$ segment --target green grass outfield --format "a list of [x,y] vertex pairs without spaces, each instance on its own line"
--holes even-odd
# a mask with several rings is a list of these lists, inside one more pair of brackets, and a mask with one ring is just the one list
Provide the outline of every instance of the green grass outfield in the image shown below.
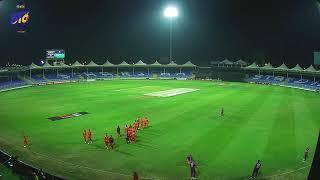
[[[116,80],[96,82],[41,86],[0,93],[0,147],[7,152],[17,155],[24,161],[37,167],[42,167],[45,171],[71,179],[132,179],[132,171],[137,171],[141,179],[189,179],[189,169],[186,164],[186,157],[190,152],[194,157],[199,167],[199,179],[247,179],[250,175],[256,160],[260,159],[263,165],[260,176],[269,179],[306,179],[314,152],[320,125],[320,95],[316,93],[275,86],[268,86],[240,83],[218,83],[202,81]],[[115,138],[116,148],[112,153],[104,148],[103,136],[106,131],[115,136],[116,125],[121,125],[123,133],[125,124],[132,123],[138,115],[144,115],[148,113],[151,127],[138,132],[137,144],[126,144],[124,139]],[[195,88],[201,90],[176,96],[163,98],[144,96],[145,93],[156,92],[175,88]],[[60,121],[50,121],[46,118],[82,111],[90,112],[90,114]],[[94,141],[92,145],[83,144],[82,136],[82,128],[92,128]],[[311,147],[311,158],[303,164],[302,159],[304,151],[307,146]],[[28,134],[31,146],[23,149],[23,133]],[[220,117],[220,109],[223,105],[225,112],[225,117]]]

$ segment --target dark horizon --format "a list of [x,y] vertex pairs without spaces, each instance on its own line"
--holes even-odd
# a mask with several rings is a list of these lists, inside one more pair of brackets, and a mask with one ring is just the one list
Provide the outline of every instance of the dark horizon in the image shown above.
[[112,1],[74,1],[70,0],[66,2],[59,0],[37,1],[29,1],[25,0],[26,6],[31,12],[31,18],[25,34],[18,34],[13,27],[9,25],[10,16],[16,11],[17,0],[1,0],[0,5],[0,65],[5,65],[7,62],[26,65],[44,58],[46,49],[60,48],[66,50],[66,61],[83,60],[93,60],[100,62],[108,58],[115,63],[119,61],[121,56],[123,60],[132,61],[131,56],[136,62],[140,59],[149,61],[169,56],[169,21],[162,16],[162,11],[167,4],[175,4],[179,9],[180,15],[173,23],[173,56],[176,61],[181,63],[191,59],[194,64],[206,64],[213,60],[224,57],[233,60],[241,58],[251,62],[255,60],[262,61],[264,59],[274,65],[285,63],[291,67],[298,63],[305,67],[313,63],[313,51],[320,51],[320,13],[315,0],[284,0],[280,1],[228,0],[178,0],[174,1],[162,0],[155,1],[151,0],[144,0],[128,1],[124,0]]

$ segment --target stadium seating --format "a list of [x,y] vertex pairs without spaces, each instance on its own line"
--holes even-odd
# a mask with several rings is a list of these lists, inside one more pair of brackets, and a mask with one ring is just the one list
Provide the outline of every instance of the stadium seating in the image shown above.
[[180,73],[160,73],[159,76],[161,79],[188,79],[192,77],[192,73],[190,72],[182,72]]
[[111,79],[115,76],[113,74],[105,72],[94,72],[94,74],[95,74],[97,79]]
[[319,91],[320,89],[320,82],[306,79],[290,78],[286,78],[282,76],[261,75],[256,75],[247,79],[246,81],[251,82],[265,84],[274,84],[289,87],[301,89],[310,90],[315,90]]
[[14,88],[27,85],[27,83],[21,80],[15,79],[7,81],[1,81],[0,84],[0,88],[1,90]]
[[82,73],[84,78],[87,79],[96,79],[97,78],[96,74],[92,72],[87,72],[89,73],[83,72],[85,73]]
[[34,81],[32,82],[38,84],[41,83],[45,83],[48,81],[41,75],[32,75],[31,77],[31,81]]
[[149,74],[147,73],[149,72],[134,72],[136,73],[128,72],[119,72],[119,77],[122,78],[127,78],[125,79],[129,78],[138,79],[145,78],[149,78],[153,75]]

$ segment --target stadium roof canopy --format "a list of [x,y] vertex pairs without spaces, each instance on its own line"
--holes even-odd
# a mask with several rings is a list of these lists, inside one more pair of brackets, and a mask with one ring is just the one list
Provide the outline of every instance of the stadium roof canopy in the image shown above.
[[179,65],[172,61],[168,64],[164,65],[166,67],[179,67]]
[[161,64],[156,60],[154,63],[150,64],[151,67],[160,67],[164,65]]
[[43,69],[49,69],[55,67],[51,65],[47,62],[49,61],[45,62],[46,63],[42,66],[40,67]]
[[73,67],[83,67],[84,65],[80,63],[77,61],[73,63],[72,66]]
[[190,61],[189,61],[184,64],[180,65],[180,67],[196,67],[196,65],[195,65]]
[[259,69],[259,67],[254,61],[252,64],[244,68],[249,69]]
[[276,68],[274,69],[282,71],[287,71],[288,69],[288,68],[283,62],[283,64]]
[[114,67],[115,65],[111,63],[111,62],[107,60],[104,64],[100,65],[103,67]]
[[314,73],[318,72],[320,72],[316,70],[313,65],[311,65],[306,69],[303,71],[308,72]]
[[264,66],[260,68],[263,70],[274,70],[274,67],[270,64],[272,63],[269,63]]
[[30,70],[33,69],[41,69],[41,67],[37,65],[32,62],[28,67]]
[[57,68],[70,68],[70,66],[65,64],[66,63],[61,63],[58,65],[52,67]]
[[222,61],[218,64],[232,65],[235,64],[233,62],[227,59],[226,59]]
[[91,61],[85,66],[90,67],[99,67],[101,65],[99,65],[92,61]]
[[298,63],[295,67],[290,69],[290,71],[300,72],[304,71],[303,70],[299,64]]
[[247,65],[248,63],[244,61],[241,59],[235,62],[234,63],[234,64],[241,65]]
[[133,65],[136,67],[143,67],[147,66],[147,64],[143,62],[141,61],[143,60],[139,60],[138,62]]
[[133,66],[129,64],[125,61],[123,61],[123,62],[115,66],[122,67],[129,67]]

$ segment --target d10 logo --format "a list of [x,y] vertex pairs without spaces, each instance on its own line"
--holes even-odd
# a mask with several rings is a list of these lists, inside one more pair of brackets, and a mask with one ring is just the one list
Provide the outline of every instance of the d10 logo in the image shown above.
[[30,16],[29,17],[29,12],[27,11],[20,11],[22,12],[18,12],[12,16],[10,22],[12,25],[21,24],[27,24],[29,20]]
[[26,27],[29,22],[30,18],[30,12],[25,10],[18,12],[13,15],[10,20],[10,24],[17,27],[17,32],[22,33],[24,33]]

